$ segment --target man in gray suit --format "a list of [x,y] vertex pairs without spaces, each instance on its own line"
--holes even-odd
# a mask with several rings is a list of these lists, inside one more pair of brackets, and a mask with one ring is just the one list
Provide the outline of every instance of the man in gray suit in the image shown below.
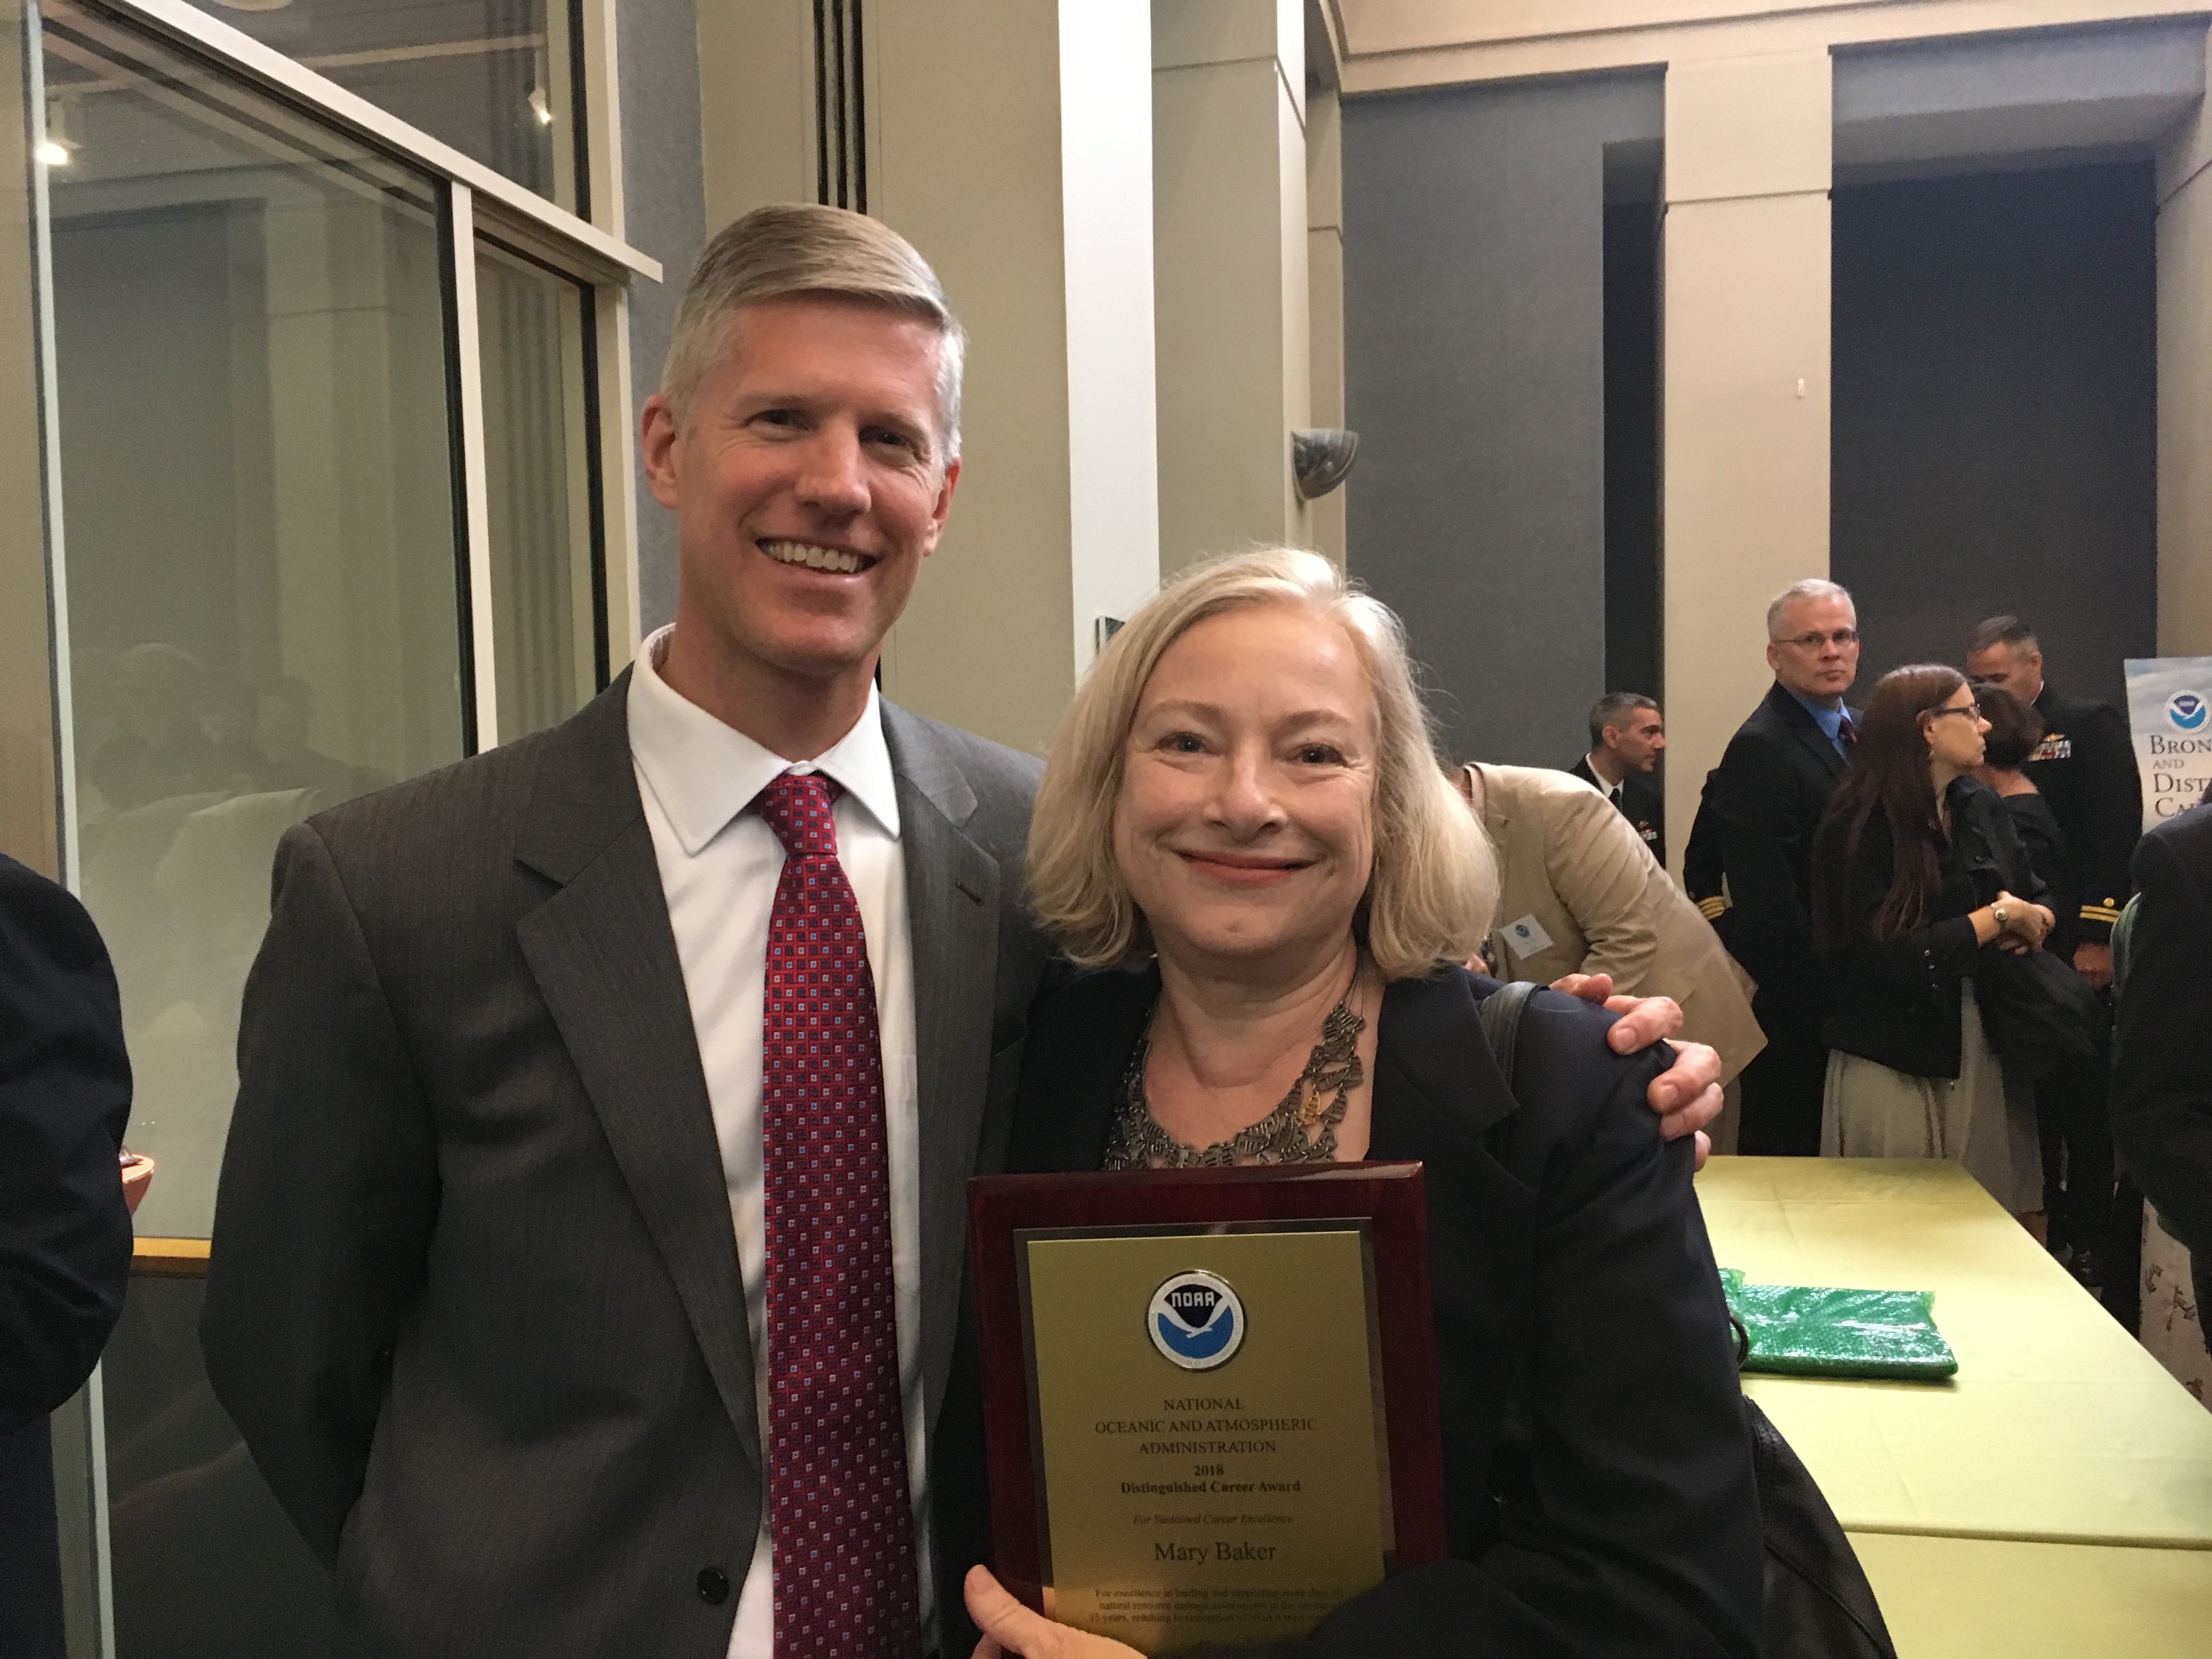
[[[240,1035],[240,1091],[222,1174],[202,1336],[210,1378],[279,1498],[337,1578],[344,1611],[377,1652],[407,1655],[964,1656],[975,1640],[958,1588],[988,1528],[974,1418],[963,1278],[965,1180],[1000,1163],[1027,1013],[1048,960],[1018,901],[1035,761],[882,702],[872,683],[880,646],[944,525],[957,479],[960,334],[928,266],[896,234],[857,214],[795,206],[750,214],[713,240],[685,295],[662,386],[641,422],[647,471],[682,532],[678,615],[607,692],[564,725],[317,817],[279,848],[270,927],[248,987]],[[1702,1121],[1716,1066],[1692,1053],[1664,1092],[1676,1133]],[[1666,1012],[1645,1010],[1621,1044],[1650,1041]],[[850,1144],[796,1146],[827,1122]]]

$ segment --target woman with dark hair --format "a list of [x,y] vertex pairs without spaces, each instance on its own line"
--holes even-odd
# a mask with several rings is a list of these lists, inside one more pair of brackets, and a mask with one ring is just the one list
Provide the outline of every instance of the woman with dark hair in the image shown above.
[[2057,920],[2044,947],[2070,962],[2078,905],[2062,888],[2066,856],[2064,833],[2050,805],[2023,769],[2044,734],[2044,720],[2036,708],[1995,683],[1978,683],[1973,687],[1976,702],[1989,727],[1984,736],[1984,760],[1972,775],[1997,794],[2021,842],[2033,872],[2047,885],[2044,899]]
[[1984,761],[1984,720],[1965,677],[1946,665],[1900,667],[1882,678],[1867,704],[1849,770],[1831,800],[1816,840],[1813,880],[1814,930],[1835,985],[1836,1004],[1825,1033],[1831,1050],[1823,1115],[1823,1155],[1875,1158],[1942,1158],[1960,1164],[2030,1227],[2043,1200],[2033,1111],[2008,1106],[2002,1067],[1982,1029],[1972,981],[1984,949],[2038,949],[2054,923],[2039,881],[1996,794],[1970,775]]

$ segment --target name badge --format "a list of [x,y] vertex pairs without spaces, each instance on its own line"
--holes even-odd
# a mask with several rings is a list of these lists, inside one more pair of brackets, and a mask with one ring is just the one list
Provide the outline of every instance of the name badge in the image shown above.
[[1554,941],[1531,913],[1508,925],[1502,930],[1510,947],[1516,956],[1525,957],[1551,947]]

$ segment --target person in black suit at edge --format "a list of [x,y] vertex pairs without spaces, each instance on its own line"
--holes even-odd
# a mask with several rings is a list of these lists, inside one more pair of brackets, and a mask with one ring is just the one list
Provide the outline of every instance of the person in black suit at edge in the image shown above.
[[1768,1045],[1742,1073],[1738,1151],[1743,1154],[1810,1156],[1819,1152],[1827,1053],[1820,1032],[1831,1003],[1830,986],[1814,941],[1808,903],[1812,842],[1831,794],[1845,771],[1859,714],[1843,700],[1856,679],[1860,648],[1854,605],[1847,590],[1826,580],[1807,579],[1782,592],[1768,606],[1766,659],[1776,682],[1731,739],[1717,768],[1708,775],[1684,860],[1685,886],[1758,987],[1753,1006]]
[[132,1233],[118,1161],[132,1094],[115,976],[106,949],[85,908],[65,890],[15,860],[0,854],[0,1651],[13,1659],[58,1659],[64,1649],[48,1416],[76,1392],[90,1373],[122,1310],[132,1255]]
[[[1999,615],[1980,623],[1969,636],[1966,664],[1972,679],[2002,687],[2033,707],[2044,724],[2043,736],[2021,769],[2046,799],[2064,837],[2065,860],[2056,888],[2070,900],[2051,946],[2102,994],[2111,986],[2111,929],[2131,889],[2130,866],[2142,825],[2140,782],[2127,721],[2118,711],[2092,700],[2060,696],[2044,678],[2044,659],[2033,629],[2016,617]],[[2064,1185],[2050,1217],[2052,1249],[2064,1250],[2071,1270],[2086,1285],[2112,1288],[2115,1277],[2132,1282],[2132,1229],[2116,1225],[2108,1073],[2104,1062],[2094,1060],[2055,1067],[2038,1085],[2039,1109],[2056,1123],[2064,1150]]]
[[1662,867],[1666,862],[1662,795],[1650,780],[1666,746],[1663,720],[1654,699],[1638,693],[1611,692],[1593,707],[1588,720],[1592,748],[1567,771],[1604,793],[1635,828]]
[[2141,838],[2130,866],[2137,898],[2127,951],[2126,981],[2118,998],[2111,1103],[2113,1129],[2124,1166],[2172,1234],[2190,1249],[2201,1328],[2212,1347],[2212,1329],[2202,1315],[2212,1304],[2212,1049],[2202,1041],[2202,1017],[2212,984],[2212,809],[2201,804],[2157,826]]
[[[1723,1305],[1691,1182],[1691,1150],[1663,1145],[1640,1096],[1653,1064],[1610,1053],[1601,1013],[1546,992],[1529,1004],[1510,1090],[1483,1041],[1477,1007],[1497,987],[1456,965],[1481,939],[1498,890],[1495,861],[1437,766],[1396,619],[1314,553],[1273,550],[1217,561],[1166,588],[1115,637],[1078,693],[1041,781],[1029,848],[1030,892],[1042,926],[1084,973],[1033,1014],[1007,1162],[1024,1172],[1395,1158],[1425,1164],[1450,1557],[1395,1576],[1338,1607],[1305,1640],[1237,1651],[1274,1656],[1746,1656],[1759,1650],[1762,1585],[1759,1511]],[[1127,1659],[1132,1650],[1030,1613],[978,1566],[966,1594],[987,1639],[976,1658]],[[1502,1431],[1516,1410],[1530,1418],[1526,1440]]]

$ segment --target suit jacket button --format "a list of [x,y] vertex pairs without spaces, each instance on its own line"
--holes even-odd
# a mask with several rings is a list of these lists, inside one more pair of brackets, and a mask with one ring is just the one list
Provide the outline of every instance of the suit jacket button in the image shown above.
[[720,1605],[726,1601],[731,1588],[727,1574],[720,1568],[710,1566],[701,1570],[696,1580],[697,1591],[702,1600],[711,1605]]

